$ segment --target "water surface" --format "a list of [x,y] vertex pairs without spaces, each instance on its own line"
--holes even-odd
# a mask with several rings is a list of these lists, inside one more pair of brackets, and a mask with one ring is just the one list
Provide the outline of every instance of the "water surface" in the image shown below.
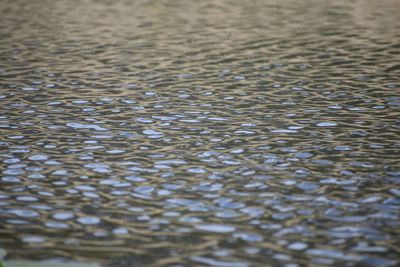
[[105,266],[215,266],[230,267],[263,266],[394,266],[399,263],[400,209],[400,83],[400,30],[399,1],[120,1],[17,1],[1,1],[0,10],[0,245],[7,250],[9,259],[24,259],[66,261],[72,260],[97,262]]

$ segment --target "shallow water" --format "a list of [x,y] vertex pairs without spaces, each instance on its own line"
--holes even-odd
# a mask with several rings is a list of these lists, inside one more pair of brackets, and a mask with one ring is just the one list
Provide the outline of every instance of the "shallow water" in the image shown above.
[[225,267],[268,266],[393,266],[400,263],[400,206],[400,83],[400,30],[399,1],[194,1],[22,1],[2,1],[0,8],[0,168],[0,246],[7,250],[9,259],[72,260],[97,262],[105,266],[220,266]]

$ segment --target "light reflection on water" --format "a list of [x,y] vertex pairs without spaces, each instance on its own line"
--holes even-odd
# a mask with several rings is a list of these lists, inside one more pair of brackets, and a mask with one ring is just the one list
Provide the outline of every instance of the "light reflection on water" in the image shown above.
[[89,260],[112,266],[288,266],[390,266],[398,264],[400,173],[398,157],[400,153],[399,34],[399,1],[387,1],[379,4],[374,1],[249,1],[134,1],[21,1],[2,1],[0,23],[0,144],[1,150],[0,245],[8,251],[9,258]]

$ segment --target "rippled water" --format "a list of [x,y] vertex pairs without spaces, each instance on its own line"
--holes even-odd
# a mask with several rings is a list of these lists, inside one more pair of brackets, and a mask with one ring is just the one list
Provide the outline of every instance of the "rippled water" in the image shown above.
[[94,261],[106,266],[210,266],[235,267],[258,266],[393,266],[400,263],[400,206],[400,83],[400,1],[131,1],[19,1],[0,1],[0,155],[1,159],[0,224],[0,245],[7,250],[9,258]]

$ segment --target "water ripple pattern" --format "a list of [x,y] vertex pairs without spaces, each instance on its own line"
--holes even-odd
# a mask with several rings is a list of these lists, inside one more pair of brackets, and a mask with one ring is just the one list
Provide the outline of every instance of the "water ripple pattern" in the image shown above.
[[9,259],[94,261],[106,266],[215,266],[230,267],[273,266],[295,267],[306,266],[395,266],[400,264],[400,82],[400,2],[396,0],[378,1],[261,0],[183,1],[121,1],[56,1],[2,0],[0,11],[0,246],[7,250]]

